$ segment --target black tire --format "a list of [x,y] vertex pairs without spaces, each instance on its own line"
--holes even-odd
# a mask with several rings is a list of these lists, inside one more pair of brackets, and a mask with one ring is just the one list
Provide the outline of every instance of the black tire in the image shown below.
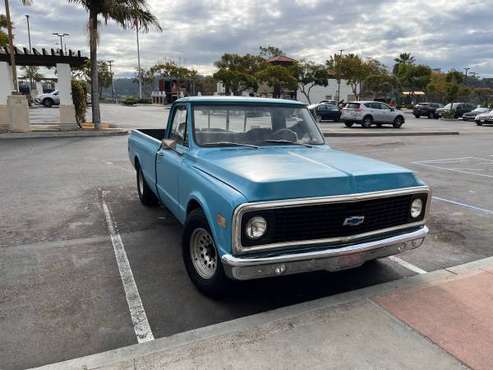
[[50,108],[54,105],[54,101],[52,99],[48,98],[47,98],[45,99],[44,99],[42,103],[45,107]]
[[398,116],[394,119],[393,123],[393,127],[395,128],[399,128],[404,124],[404,120],[403,118],[404,117]]
[[432,119],[435,118],[433,113],[431,112],[429,113],[428,114],[428,119]]
[[419,119],[420,117],[420,115],[414,114],[415,118]]
[[353,126],[353,122],[344,122],[345,126],[349,128],[351,128]]
[[[182,253],[183,259],[188,275],[198,290],[207,296],[217,299],[225,296],[232,282],[226,275],[219,255],[207,220],[201,209],[195,209],[188,215],[183,233],[182,242]],[[192,244],[195,237],[196,233],[204,233],[204,231],[208,233],[212,242],[203,248],[201,256],[204,260],[205,265],[215,258],[215,269],[211,276],[206,278],[198,271],[201,270],[194,265],[202,262],[196,258],[194,263],[192,253],[193,248]],[[207,259],[204,259],[204,254]]]
[[373,123],[373,119],[372,117],[368,115],[363,118],[362,123],[361,122],[362,127],[366,128],[370,128]]
[[154,206],[158,204],[158,200],[156,196],[152,191],[147,184],[142,172],[140,165],[137,162],[136,171],[137,189],[140,201],[144,205],[148,207]]
[[476,123],[478,126],[482,126],[484,124],[482,122],[478,121],[476,121]]

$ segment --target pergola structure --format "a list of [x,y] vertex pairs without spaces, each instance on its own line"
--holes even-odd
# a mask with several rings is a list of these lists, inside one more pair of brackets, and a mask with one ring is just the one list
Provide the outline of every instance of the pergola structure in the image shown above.
[[[72,99],[71,86],[72,74],[70,69],[81,67],[88,59],[82,56],[80,51],[75,52],[70,49],[66,54],[60,49],[55,50],[53,49],[48,50],[44,49],[38,50],[34,48],[31,51],[26,48],[21,49],[15,48],[15,61],[17,66],[33,66],[56,67],[58,80],[56,84],[56,88],[59,92],[60,102],[60,124],[62,129],[73,129],[76,125],[75,110]],[[4,47],[0,49],[0,130],[23,131],[30,131],[29,118],[26,98],[12,95],[14,89],[11,72],[10,61],[10,56],[8,48]]]

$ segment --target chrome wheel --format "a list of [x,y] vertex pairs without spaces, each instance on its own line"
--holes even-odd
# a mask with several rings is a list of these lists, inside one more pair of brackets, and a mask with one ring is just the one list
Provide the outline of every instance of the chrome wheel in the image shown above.
[[211,279],[214,275],[216,273],[218,260],[213,238],[208,231],[202,228],[198,228],[193,231],[190,241],[190,255],[194,268],[201,278],[206,279]]

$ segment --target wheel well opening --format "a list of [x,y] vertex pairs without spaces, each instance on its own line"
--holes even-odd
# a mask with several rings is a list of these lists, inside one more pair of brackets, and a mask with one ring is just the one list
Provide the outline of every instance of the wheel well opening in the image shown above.
[[136,169],[139,169],[140,165],[139,161],[137,156],[135,156],[134,160],[134,164]]
[[197,209],[201,209],[202,208],[201,206],[196,200],[192,199],[188,204],[187,209],[187,215],[191,213],[193,211]]

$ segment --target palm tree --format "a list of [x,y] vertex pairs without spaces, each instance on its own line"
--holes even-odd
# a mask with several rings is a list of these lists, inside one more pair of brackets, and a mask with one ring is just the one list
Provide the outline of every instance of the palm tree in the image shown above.
[[89,14],[89,20],[88,25],[90,40],[90,58],[91,80],[92,120],[96,128],[100,127],[101,120],[100,115],[98,70],[97,51],[99,15],[106,23],[111,19],[113,20],[125,29],[129,28],[148,31],[150,26],[154,26],[157,30],[161,31],[162,29],[158,22],[157,18],[149,11],[146,0],[68,0],[69,3],[73,3],[82,6]]
[[414,64],[416,60],[414,56],[413,56],[409,53],[402,53],[398,56],[400,57],[394,58],[394,60],[395,64],[393,68],[393,74],[397,74],[399,67],[399,65],[406,64]]

